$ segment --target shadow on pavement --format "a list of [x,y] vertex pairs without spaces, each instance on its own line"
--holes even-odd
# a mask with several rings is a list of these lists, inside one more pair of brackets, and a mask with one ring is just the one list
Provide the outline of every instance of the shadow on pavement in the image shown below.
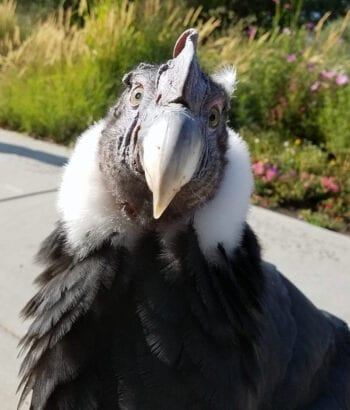
[[52,154],[46,152],[35,150],[30,149],[25,147],[0,142],[0,153],[17,155],[30,158],[48,164],[61,167],[60,166],[64,165],[68,161],[68,157],[61,156]]

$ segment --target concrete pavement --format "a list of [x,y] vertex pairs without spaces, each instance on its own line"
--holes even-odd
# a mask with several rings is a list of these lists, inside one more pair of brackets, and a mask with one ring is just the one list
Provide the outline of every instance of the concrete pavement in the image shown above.
[[34,290],[32,283],[40,268],[34,264],[33,258],[40,242],[50,231],[56,218],[54,205],[56,192],[60,180],[61,166],[67,159],[69,152],[66,148],[27,138],[15,133],[0,130],[0,251],[1,255],[0,264],[0,404],[1,410],[15,410],[18,399],[15,395],[18,382],[17,375],[18,370],[17,351],[17,345],[19,338],[23,335],[27,325],[19,317],[19,311],[33,294]]
[[[36,140],[8,131],[0,130],[0,291],[0,409],[5,410],[12,410],[16,408],[17,399],[15,395],[17,381],[18,362],[16,358],[18,341],[28,324],[23,324],[18,315],[20,310],[34,292],[32,281],[40,271],[40,267],[34,264],[33,257],[41,241],[51,230],[56,219],[55,200],[63,165],[70,152],[67,148]],[[316,305],[337,315],[350,322],[350,238],[345,236],[321,229],[291,218],[262,209],[253,207],[249,216],[249,221],[258,235],[262,244],[265,259],[276,264],[278,268],[300,288]]]

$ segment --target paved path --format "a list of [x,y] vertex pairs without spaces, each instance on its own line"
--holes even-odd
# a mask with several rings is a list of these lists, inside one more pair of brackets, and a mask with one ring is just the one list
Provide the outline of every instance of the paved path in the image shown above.
[[[62,167],[70,151],[60,146],[31,139],[12,132],[0,130],[0,323],[0,410],[15,410],[17,400],[15,393],[17,382],[18,361],[16,361],[17,350],[16,346],[27,325],[22,323],[18,316],[19,311],[34,292],[32,281],[39,272],[39,267],[33,263],[33,256],[43,238],[50,232],[56,219],[55,204],[56,190],[59,184]],[[259,236],[263,249],[265,258],[273,263],[314,301],[316,305],[332,312],[350,321],[350,238],[318,228],[294,219],[262,209],[253,207],[249,217],[249,221]]]

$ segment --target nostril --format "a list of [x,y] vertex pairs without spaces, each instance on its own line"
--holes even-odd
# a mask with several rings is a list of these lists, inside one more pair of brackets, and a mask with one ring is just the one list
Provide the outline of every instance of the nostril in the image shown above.
[[179,97],[179,98],[174,99],[176,100],[171,101],[171,103],[178,104],[179,104],[188,109],[189,109],[189,105],[188,104],[183,97]]
[[160,94],[157,96],[156,103],[158,105],[162,97],[162,94]]
[[144,170],[142,164],[140,153],[141,149],[140,144],[137,144],[136,149],[135,155],[134,158],[134,168],[136,171],[137,172],[142,175],[144,174]]
[[138,140],[138,136],[140,129],[140,125],[136,126],[133,137],[133,141],[135,147],[136,145]]

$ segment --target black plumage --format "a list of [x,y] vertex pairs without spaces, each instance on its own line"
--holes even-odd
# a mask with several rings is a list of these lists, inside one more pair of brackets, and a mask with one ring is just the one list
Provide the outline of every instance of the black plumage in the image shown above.
[[[23,315],[33,321],[21,343],[26,353],[21,369],[23,391],[22,399],[32,390],[31,409],[36,410],[142,409],[255,410],[350,410],[350,333],[345,323],[327,313],[320,311],[271,265],[262,262],[258,242],[250,227],[242,220],[240,238],[232,231],[232,242],[236,244],[231,250],[224,240],[215,244],[215,257],[207,254],[196,214],[203,204],[220,193],[217,185],[225,168],[226,130],[221,130],[216,154],[208,152],[200,160],[200,170],[174,200],[159,221],[151,216],[152,197],[141,173],[135,169],[145,166],[137,156],[128,159],[124,148],[124,170],[114,165],[118,135],[107,122],[100,147],[100,172],[105,173],[108,190],[115,199],[118,221],[126,219],[132,233],[113,226],[114,219],[107,219],[109,229],[99,230],[104,220],[98,220],[95,232],[88,228],[82,237],[77,237],[65,213],[52,234],[44,241],[38,258],[46,267],[38,279],[40,290],[24,308]],[[195,33],[191,31],[180,38],[175,49],[178,54]],[[130,142],[137,132],[134,124],[127,137]],[[147,66],[147,75],[160,72],[152,66]],[[127,170],[133,167],[133,175],[127,184]],[[115,187],[116,181],[126,183],[120,191]],[[200,192],[199,198],[191,198],[192,190]],[[183,204],[184,215],[178,216]],[[118,114],[115,122],[124,115]]]

